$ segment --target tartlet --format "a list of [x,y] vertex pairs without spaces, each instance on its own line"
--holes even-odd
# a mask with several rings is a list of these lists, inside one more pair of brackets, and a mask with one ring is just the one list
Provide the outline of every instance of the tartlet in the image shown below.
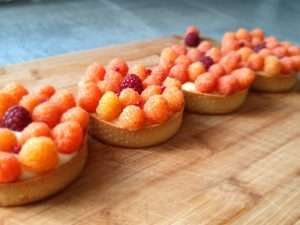
[[225,33],[221,43],[221,48],[224,53],[234,51],[240,53],[244,61],[244,65],[250,68],[256,72],[256,78],[253,84],[252,89],[265,92],[283,92],[292,90],[297,82],[297,75],[300,70],[300,50],[298,46],[286,41],[280,41],[273,36],[265,37],[264,31],[258,28],[251,31],[242,28],[235,32],[229,32]]
[[20,84],[16,83],[12,83],[4,87],[0,92],[0,109],[1,117],[0,140],[0,206],[16,206],[30,203],[44,199],[60,191],[72,182],[81,172],[85,164],[87,155],[87,148],[85,131],[88,125],[89,115],[86,111],[76,106],[75,98],[71,92],[64,90],[57,91],[51,86],[44,86],[30,95],[27,90]]
[[222,49],[218,47],[211,41],[201,38],[199,30],[195,27],[190,27],[186,30],[184,41],[185,45],[177,45],[163,49],[160,58],[160,67],[166,68],[169,78],[178,80],[182,84],[181,88],[184,93],[186,105],[186,110],[194,112],[208,114],[221,114],[233,112],[239,108],[246,99],[248,91],[255,77],[254,72],[250,69],[244,67],[241,55],[235,52],[231,52],[227,54],[222,54]]
[[166,75],[163,69],[158,67],[148,68],[141,64],[135,65],[129,68],[126,62],[123,59],[117,58],[111,61],[105,69],[102,64],[94,63],[88,67],[85,75],[78,84],[78,102],[80,106],[88,111],[91,115],[89,130],[89,134],[96,139],[109,144],[124,147],[136,148],[147,147],[164,142],[176,134],[181,125],[182,121],[184,102],[183,94],[176,84],[168,84],[164,87],[164,82]]

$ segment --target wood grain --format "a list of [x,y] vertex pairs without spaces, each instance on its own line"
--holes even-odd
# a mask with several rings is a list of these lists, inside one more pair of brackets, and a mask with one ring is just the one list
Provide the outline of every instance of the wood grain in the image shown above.
[[[262,224],[299,225],[300,211],[300,138],[299,90],[287,94],[271,94],[251,93],[245,105],[237,113],[223,116],[209,116],[185,113],[182,129],[174,138],[162,145],[143,149],[125,149],[109,146],[90,139],[89,144],[90,153],[88,163],[81,177],[63,192],[45,201],[24,207],[0,209],[0,224],[10,225],[25,224],[36,225],[41,224],[90,225],[94,224],[113,225],[197,225]],[[54,84],[58,87],[74,88],[87,65],[95,61],[106,63],[113,57],[121,56],[133,63],[142,62],[150,66],[158,62],[160,49],[180,41],[177,37],[167,37],[150,41],[116,46],[44,59],[16,65],[11,65],[0,69],[0,86],[14,79],[23,82],[32,89],[44,83]]]

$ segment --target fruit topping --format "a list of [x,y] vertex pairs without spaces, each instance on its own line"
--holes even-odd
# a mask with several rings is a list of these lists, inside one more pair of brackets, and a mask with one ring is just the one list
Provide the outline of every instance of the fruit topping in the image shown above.
[[81,127],[79,123],[74,121],[69,121],[58,124],[54,129],[53,128],[52,134],[55,143],[59,152],[63,153],[68,154],[72,153],[79,149],[83,141],[83,132]]
[[5,114],[2,121],[2,125],[3,127],[11,129],[15,131],[21,131],[32,121],[31,116],[28,110],[25,108],[21,106],[14,106],[9,109],[8,110]]
[[145,119],[144,113],[142,109],[140,107],[133,105],[129,105],[124,108],[119,117],[118,121],[121,128],[131,130],[137,130],[143,127]]
[[178,87],[172,86],[174,87],[167,87],[163,92],[162,96],[167,100],[169,107],[173,112],[177,112],[181,110],[183,108],[184,102],[184,96],[182,91],[177,88]]
[[17,180],[21,174],[21,168],[20,164],[18,160],[14,155],[10,154],[1,154],[0,157],[0,183],[8,183],[17,181]]
[[83,109],[79,107],[73,107],[65,112],[62,116],[61,121],[64,122],[69,121],[73,121],[78,122],[81,126],[84,131],[87,128],[89,120],[89,116],[88,112],[87,112]]
[[262,43],[257,45],[253,48],[254,52],[258,53],[259,52],[263,49],[266,48],[266,43]]
[[102,119],[106,121],[111,121],[117,118],[121,112],[122,110],[122,104],[119,99],[115,92],[111,92],[109,91],[104,94],[100,100],[98,106],[96,110],[97,114],[98,115],[100,119]]
[[191,33],[187,33],[184,39],[185,46],[186,45],[190,47],[197,47],[199,45],[200,41],[201,41],[198,33],[194,32],[189,32]]
[[132,105],[139,105],[141,102],[141,97],[138,92],[131,88],[127,88],[122,90],[119,96],[119,99],[123,106]]
[[35,172],[38,173],[45,173],[55,169],[58,164],[58,155],[57,148],[53,140],[47,137],[34,137],[30,139],[22,146],[21,152],[20,150],[19,155],[19,159],[22,165],[30,170]]
[[62,113],[66,111],[70,108],[74,107],[76,104],[75,99],[71,91],[65,90],[61,90],[57,92],[48,100],[53,104],[60,108],[61,112]]
[[121,84],[120,89],[121,91],[126,88],[131,88],[138,92],[140,94],[142,93],[143,89],[143,85],[141,80],[137,75],[133,74],[130,74],[125,76]]
[[33,137],[40,137],[42,136],[47,137],[51,137],[51,130],[47,124],[42,122],[34,122],[30,124],[24,129],[20,135],[19,140],[19,144],[22,145],[29,139]]
[[149,97],[144,106],[144,112],[147,119],[152,123],[156,124],[160,124],[164,122],[169,118],[170,112],[169,106],[168,103],[165,98],[160,95],[154,95],[150,97]]
[[200,61],[204,66],[206,70],[207,72],[208,70],[214,63],[213,59],[209,56],[205,56],[203,57],[202,57]]
[[102,94],[100,90],[97,85],[97,84],[90,82],[89,83],[85,83],[79,86],[78,95],[77,102],[78,100],[78,105],[88,112],[92,113],[96,111],[97,106]]
[[8,152],[12,152],[14,148],[17,144],[17,139],[15,135],[11,130],[4,128],[0,128],[0,151]]
[[43,122],[47,124],[50,128],[54,127],[55,125],[59,123],[61,115],[61,108],[60,108],[56,105],[50,102],[45,102],[41,104],[34,108],[32,115],[32,117],[33,121],[38,122]]

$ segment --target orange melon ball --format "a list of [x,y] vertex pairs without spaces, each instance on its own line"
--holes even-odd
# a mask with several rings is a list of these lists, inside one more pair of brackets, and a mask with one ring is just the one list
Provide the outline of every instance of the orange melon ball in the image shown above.
[[22,97],[28,94],[28,92],[26,88],[21,84],[16,82],[6,84],[2,90],[4,92],[9,95],[12,99],[14,103],[15,104],[16,104],[20,101]]
[[215,91],[216,90],[217,80],[213,75],[207,72],[197,77],[197,79],[195,81],[195,85],[198,91],[204,93],[211,93]]
[[256,71],[261,71],[263,69],[264,65],[264,57],[259,54],[253,53],[253,55],[252,53],[248,59],[247,66],[251,69],[252,69]]
[[191,64],[188,68],[188,76],[190,81],[195,81],[197,77],[201,74],[205,73],[206,71],[204,66],[201,62],[197,61],[199,62],[195,62]]
[[77,101],[79,106],[88,112],[93,113],[95,112],[100,98],[101,98],[102,93],[96,84],[91,82],[89,83],[85,83],[85,84],[80,86],[78,92]]
[[119,99],[123,106],[134,105],[139,105],[141,102],[141,97],[138,92],[131,88],[126,88],[122,90],[119,96]]
[[198,49],[192,48],[193,49],[189,49],[187,55],[188,58],[193,62],[195,62],[201,60],[201,59],[204,55],[204,52],[202,52]]
[[119,126],[124,129],[127,129],[133,131],[140,129],[144,126],[145,121],[145,117],[144,112],[140,107],[133,105],[129,105],[125,107],[119,116],[118,121]]
[[87,128],[89,120],[89,113],[83,109],[79,107],[76,106],[76,107],[71,108],[68,110],[62,115],[61,122],[74,121],[79,123],[83,130],[84,130]]
[[117,72],[121,74],[123,76],[125,76],[128,72],[128,66],[125,60],[124,60],[120,58],[116,58],[112,59],[109,63],[107,67],[108,67],[108,70]]
[[217,84],[217,89],[220,94],[223,95],[227,96],[232,94],[236,92],[236,91],[240,89],[238,81],[236,77],[237,76],[231,75],[227,75],[219,78]]
[[160,56],[162,61],[165,62],[169,63],[174,64],[176,59],[178,56],[175,51],[171,48],[164,48],[161,52],[161,56]]
[[170,112],[169,106],[167,101],[163,96],[159,95],[153,95],[148,99],[144,105],[144,110],[145,116],[149,122],[156,124],[161,124],[165,122],[169,118]]
[[11,130],[4,128],[0,128],[0,151],[8,152],[12,152],[14,148],[17,144],[17,139],[15,134]]
[[145,88],[141,94],[142,101],[145,102],[152,96],[154,95],[158,95],[161,94],[162,89],[161,86],[157,85],[149,85],[149,86]]
[[22,146],[20,153],[19,151],[19,159],[22,165],[27,168],[37,173],[45,173],[55,169],[57,167],[58,163],[58,154],[56,146],[53,140],[47,137],[34,137],[30,139]]
[[0,183],[11,183],[17,181],[20,176],[22,172],[21,166],[17,158],[12,154],[2,154],[4,153],[0,154]]
[[55,143],[59,152],[67,154],[73,153],[79,149],[83,141],[83,132],[81,127],[79,123],[75,121],[67,121],[57,125],[52,131],[52,135]]
[[174,78],[178,80],[182,83],[186,82],[188,80],[188,76],[187,67],[183,65],[175,65],[171,68],[169,76]]
[[94,63],[90,65],[89,65],[86,70],[84,79],[90,81],[98,83],[97,82],[104,79],[105,71],[105,70],[104,66],[98,63]]
[[275,76],[280,74],[281,70],[281,64],[278,58],[279,57],[273,56],[269,56],[265,58],[265,61],[263,70],[267,75],[271,76]]
[[43,137],[41,136],[47,137],[51,137],[51,130],[47,124],[42,122],[34,122],[30,124],[22,131],[22,132],[19,137],[19,144],[22,145],[28,140],[31,138],[36,137]]
[[72,92],[68,90],[59,90],[49,99],[49,103],[50,102],[60,108],[60,109],[62,113],[75,106],[76,104],[75,98]]
[[214,46],[213,45],[210,41],[204,40],[206,41],[203,41],[200,43],[198,47],[197,47],[200,52],[205,53]]
[[146,78],[147,74],[146,73],[146,68],[144,64],[137,64],[135,65],[130,68],[128,73],[130,74],[134,74],[138,76],[142,81]]
[[122,104],[119,99],[117,95],[113,92],[111,92],[109,91],[104,94],[100,100],[96,110],[96,112],[99,118],[106,121],[111,121],[117,118],[121,112],[122,110]]
[[163,91],[162,96],[167,100],[169,107],[172,111],[176,112],[181,111],[184,105],[184,96],[182,91],[176,87],[172,86],[174,87],[168,87]]

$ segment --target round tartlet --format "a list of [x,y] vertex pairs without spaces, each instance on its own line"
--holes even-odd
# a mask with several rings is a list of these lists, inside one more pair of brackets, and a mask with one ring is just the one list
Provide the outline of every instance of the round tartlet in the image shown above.
[[199,113],[208,114],[223,114],[230,113],[236,110],[241,107],[244,102],[246,98],[248,93],[248,89],[243,90],[235,93],[231,95],[226,96],[215,93],[201,93],[196,90],[194,85],[190,82],[185,83],[181,86],[185,96],[185,102],[186,106],[185,106],[188,111]]
[[252,89],[257,91],[272,92],[284,92],[292,90],[295,85],[296,85],[297,81],[297,76],[296,74],[288,75],[268,76],[263,72],[256,72],[256,77],[252,86]]
[[17,206],[32,203],[46,198],[52,195],[57,193],[69,185],[73,181],[78,177],[84,167],[86,161],[87,155],[87,142],[85,141],[82,146],[77,153],[71,160],[66,163],[61,165],[54,170],[48,173],[28,179],[19,181],[12,183],[4,183],[0,184],[0,206]]
[[97,114],[92,114],[90,119],[89,132],[91,136],[106,143],[118,146],[126,147],[131,148],[135,148],[146,147],[156,145],[164,142],[174,136],[180,127],[182,122],[183,111],[181,111],[176,113],[170,118],[165,122],[161,124],[150,125],[135,131],[120,128],[115,124],[110,122],[104,121],[98,118]]

